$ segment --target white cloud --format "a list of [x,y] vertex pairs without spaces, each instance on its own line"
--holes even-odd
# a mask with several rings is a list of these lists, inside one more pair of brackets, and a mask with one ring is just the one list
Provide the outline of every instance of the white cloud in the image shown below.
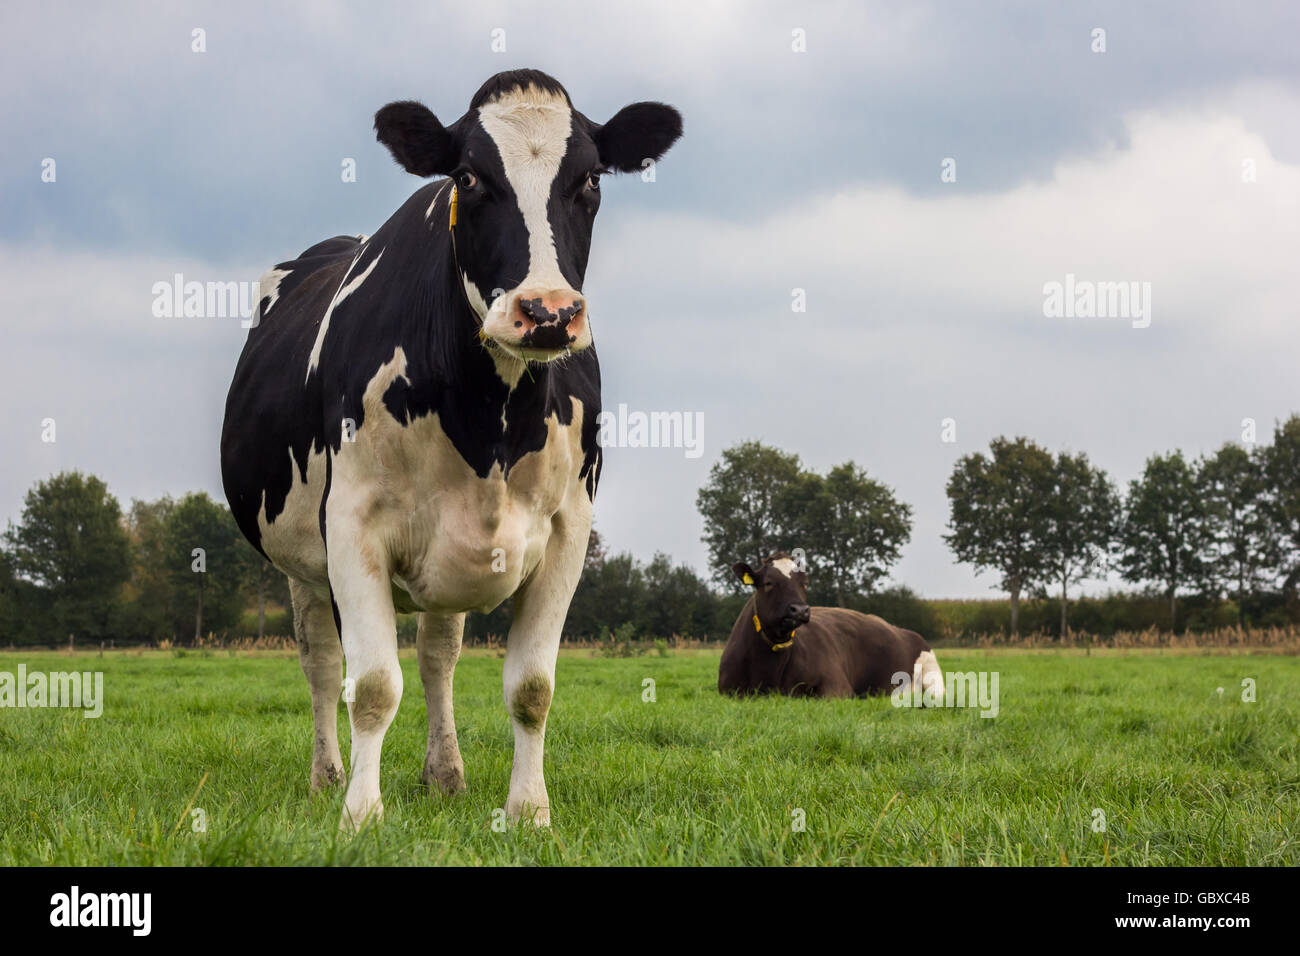
[[[219,438],[225,395],[244,336],[238,318],[153,318],[153,283],[171,281],[175,272],[200,281],[254,281],[262,269],[218,267],[198,260],[116,256],[39,247],[0,246],[0,287],[5,288],[4,348],[0,353],[0,380],[5,381],[6,453],[0,480],[0,513],[17,519],[26,488],[55,471],[76,468],[102,476],[125,507],[130,499],[203,489],[220,497]],[[41,421],[47,417],[56,420],[56,442],[48,445],[41,440]]]

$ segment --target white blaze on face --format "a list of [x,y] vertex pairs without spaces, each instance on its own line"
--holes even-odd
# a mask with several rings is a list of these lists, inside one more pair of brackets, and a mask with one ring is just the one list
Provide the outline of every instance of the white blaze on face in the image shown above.
[[771,566],[780,572],[788,578],[791,578],[797,569],[795,561],[790,558],[780,558],[773,561]]
[[529,271],[518,287],[530,289],[566,289],[570,286],[559,269],[556,249],[547,211],[548,200],[566,150],[571,128],[571,110],[564,97],[531,87],[515,91],[479,108],[479,121],[497,146],[507,179],[514,191],[528,233]]

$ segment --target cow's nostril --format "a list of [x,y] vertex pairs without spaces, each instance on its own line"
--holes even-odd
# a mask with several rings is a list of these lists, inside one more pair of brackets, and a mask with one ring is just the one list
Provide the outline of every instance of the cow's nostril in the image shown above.
[[562,325],[566,325],[570,322],[582,312],[584,307],[583,299],[571,301],[569,305],[559,308],[558,311],[552,314],[553,320],[557,321]]
[[543,324],[554,319],[554,315],[544,305],[542,299],[519,299],[519,308],[523,315],[537,324]]

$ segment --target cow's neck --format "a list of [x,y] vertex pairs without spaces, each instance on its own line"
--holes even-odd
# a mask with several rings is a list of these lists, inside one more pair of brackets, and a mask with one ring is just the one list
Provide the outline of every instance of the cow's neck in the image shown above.
[[525,363],[508,355],[496,345],[480,340],[481,319],[469,302],[446,226],[429,235],[428,261],[436,263],[430,275],[435,291],[428,298],[428,314],[422,317],[428,338],[420,345],[426,367],[412,378],[415,393],[411,405],[438,411],[444,428],[463,457],[481,476],[495,463],[507,469],[526,452],[538,449],[545,441],[547,416],[557,412],[564,421],[570,414],[562,375],[553,363]]
[[456,359],[450,366],[462,372],[454,386],[464,395],[493,404],[501,411],[516,391],[521,390],[545,394],[552,381],[554,370],[552,363],[528,362],[510,355],[492,341],[484,341],[480,335],[483,320],[469,302],[454,259],[447,270],[452,287],[450,296],[455,304],[452,310],[452,336]]
[[750,654],[766,670],[781,670],[797,652],[797,631],[788,636],[782,636],[765,629],[757,619],[756,608],[752,598],[746,609],[749,619],[749,623],[746,629],[750,646]]

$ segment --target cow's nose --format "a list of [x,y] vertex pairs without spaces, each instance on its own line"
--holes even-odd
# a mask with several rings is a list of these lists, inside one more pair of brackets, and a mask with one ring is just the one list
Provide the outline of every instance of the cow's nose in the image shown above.
[[575,297],[570,294],[552,293],[530,296],[526,293],[520,295],[517,300],[519,314],[516,318],[517,325],[521,326],[530,323],[537,326],[556,324],[566,327],[571,320],[583,311],[586,302],[580,297]]
[[521,292],[515,299],[514,325],[520,336],[520,344],[528,347],[549,348],[562,348],[573,342],[576,338],[585,308],[585,300],[571,291]]
[[799,603],[793,603],[789,605],[788,616],[793,620],[802,623],[807,623],[810,619],[810,610],[808,605]]

